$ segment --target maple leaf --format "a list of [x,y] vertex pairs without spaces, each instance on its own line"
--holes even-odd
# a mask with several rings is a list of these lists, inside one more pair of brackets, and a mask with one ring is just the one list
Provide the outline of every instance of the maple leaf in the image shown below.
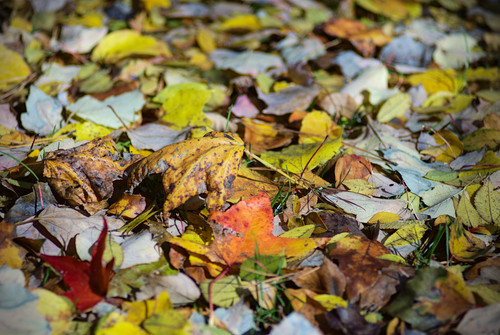
[[170,243],[180,246],[194,253],[203,255],[213,262],[230,265],[243,262],[247,258],[253,257],[257,253],[261,255],[277,255],[283,253],[288,257],[296,257],[305,256],[316,248],[324,245],[328,242],[329,238],[287,238],[277,237],[272,234],[273,224],[273,216],[270,198],[264,191],[257,195],[242,201],[224,212],[218,211],[212,212],[208,219],[213,227],[214,233],[214,240],[209,247],[201,244],[174,237],[169,240]]
[[208,193],[207,200],[207,206],[209,210],[220,208],[229,195],[229,191],[237,174],[244,149],[243,142],[237,135],[217,132],[210,132],[203,137],[184,141],[169,145],[141,160],[130,173],[129,184],[131,189],[137,186],[148,176],[154,174],[162,174],[162,182],[167,194],[163,209],[165,217],[169,211],[181,205],[192,196],[203,193]]
[[105,240],[108,230],[106,219],[104,218],[104,227],[100,234],[92,254],[92,258],[90,262],[85,262],[69,256],[53,256],[41,254],[40,257],[61,274],[65,283],[70,287],[69,291],[62,294],[74,302],[76,307],[80,311],[84,311],[92,307],[102,300],[107,294],[109,283],[114,273],[112,270],[114,263],[114,258],[103,267],[102,260],[105,248]]

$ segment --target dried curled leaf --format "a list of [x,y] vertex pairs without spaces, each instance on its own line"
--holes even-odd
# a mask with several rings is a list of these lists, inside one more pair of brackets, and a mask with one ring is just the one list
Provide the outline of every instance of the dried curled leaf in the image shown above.
[[60,150],[49,152],[44,162],[44,171],[43,175],[47,178],[52,189],[68,202],[71,206],[85,205],[86,210],[92,213],[102,208],[99,204],[102,200],[108,200],[113,195],[113,181],[121,179],[127,163],[120,160],[120,154],[113,141],[109,135],[92,141],[77,147],[65,150]]
[[209,210],[221,208],[228,196],[228,191],[236,177],[244,149],[243,142],[237,135],[217,132],[210,132],[203,137],[180,142],[167,146],[145,158],[136,165],[131,172],[128,182],[131,189],[135,188],[148,176],[154,174],[162,174],[162,180],[167,196],[163,207],[164,215],[168,215],[168,211],[174,209],[182,204],[191,197],[198,194],[207,193],[207,206]]

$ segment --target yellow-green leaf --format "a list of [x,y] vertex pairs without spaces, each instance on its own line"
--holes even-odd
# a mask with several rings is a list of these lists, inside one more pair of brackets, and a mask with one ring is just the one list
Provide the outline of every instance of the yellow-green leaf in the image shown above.
[[407,93],[397,93],[390,97],[382,106],[379,111],[377,115],[377,121],[383,123],[388,122],[395,118],[403,117],[411,105],[411,96]]
[[203,113],[203,106],[207,103],[211,96],[211,92],[205,85],[196,83],[184,83],[170,86],[169,86],[157,95],[155,99],[163,102],[163,107],[165,113],[160,120],[169,123],[172,129],[180,130],[190,126],[195,127],[209,126],[213,123]]
[[482,128],[468,135],[464,138],[462,142],[464,146],[464,151],[471,151],[478,150],[486,146],[487,148],[492,149],[496,148],[500,143],[500,131],[492,129],[486,129]]
[[479,214],[485,220],[496,225],[500,225],[500,192],[495,190],[494,189],[493,184],[488,180],[476,193],[474,199],[474,203],[477,210]]
[[471,203],[467,195],[463,194],[460,198],[456,207],[456,212],[457,216],[461,217],[465,226],[472,227],[477,227],[486,225],[488,223],[480,216],[478,212]]
[[293,173],[301,173],[304,169],[311,170],[320,165],[326,162],[337,154],[342,146],[342,142],[341,138],[330,140],[324,143],[321,148],[319,148],[322,142],[293,145],[287,147],[279,152],[266,151],[261,154],[261,158],[273,165],[282,169],[287,170]]
[[423,222],[413,222],[415,223],[410,223],[403,227],[399,229],[391,235],[385,240],[384,245],[388,248],[399,246],[409,245],[414,244],[419,242],[428,228]]
[[201,283],[200,288],[203,295],[206,301],[212,301],[215,305],[226,308],[231,306],[238,302],[240,298],[238,291],[241,287],[241,283],[239,277],[232,275],[220,279],[214,282],[212,286],[212,296],[209,295],[209,285],[212,280],[207,280]]

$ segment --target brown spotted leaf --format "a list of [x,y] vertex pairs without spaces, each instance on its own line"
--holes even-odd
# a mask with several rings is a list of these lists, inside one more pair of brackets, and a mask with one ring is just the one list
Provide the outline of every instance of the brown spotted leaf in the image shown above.
[[191,197],[198,194],[207,193],[207,206],[209,210],[219,209],[228,197],[231,186],[236,177],[244,149],[243,142],[237,135],[217,132],[210,132],[203,137],[184,141],[169,145],[145,158],[136,165],[130,173],[129,184],[131,189],[137,186],[148,176],[154,174],[162,174],[162,181],[167,195],[163,208],[165,216],[169,211],[179,206]]
[[44,175],[48,180],[50,187],[72,206],[84,205],[87,211],[92,213],[102,208],[100,204],[111,197],[113,193],[113,181],[121,179],[127,163],[120,160],[120,154],[113,141],[109,135],[92,141],[80,146],[65,150],[57,150],[48,153],[44,161]]

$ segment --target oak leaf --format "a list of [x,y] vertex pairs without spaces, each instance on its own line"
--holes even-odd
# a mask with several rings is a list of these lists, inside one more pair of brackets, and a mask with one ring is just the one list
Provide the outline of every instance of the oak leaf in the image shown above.
[[244,149],[243,142],[237,135],[217,132],[210,132],[203,137],[180,142],[169,145],[154,153],[137,163],[130,172],[130,176],[128,182],[131,189],[135,188],[148,176],[154,174],[162,174],[162,182],[167,194],[163,209],[164,215],[168,216],[169,211],[181,205],[191,197],[198,194],[207,193],[207,206],[209,210],[221,208],[228,196],[233,182],[236,177]]

